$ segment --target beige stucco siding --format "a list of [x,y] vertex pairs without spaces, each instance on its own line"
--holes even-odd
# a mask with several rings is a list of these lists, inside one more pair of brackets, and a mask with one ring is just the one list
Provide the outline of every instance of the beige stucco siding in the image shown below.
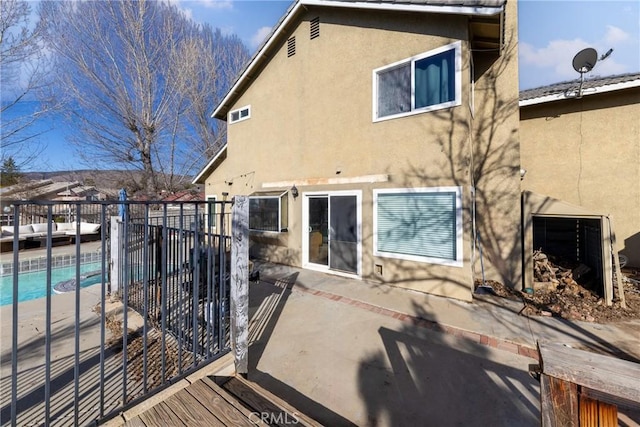
[[[465,32],[446,30],[446,37],[416,34],[417,30],[433,29],[429,21],[420,24],[412,15],[390,14],[386,24],[389,30],[344,25],[356,22],[369,23],[362,12],[341,12],[321,13],[321,36],[313,40],[309,39],[308,21],[304,21],[293,34],[296,38],[296,54],[288,59],[284,45],[259,76],[259,83],[251,86],[235,105],[251,105],[251,120],[229,125],[229,157],[242,163],[249,172],[251,163],[265,176],[255,176],[258,182],[303,178],[335,176],[338,167],[345,176],[356,176],[383,172],[405,174],[412,164],[421,169],[445,161],[438,145],[441,134],[448,134],[452,124],[448,112],[441,114],[426,114],[372,124],[372,70],[466,37]],[[452,18],[431,19],[442,28],[465,27]],[[457,108],[457,121],[465,121],[466,108]],[[465,53],[463,81],[468,82],[468,60]],[[257,159],[245,158],[244,153],[259,154]],[[275,166],[268,169],[256,167],[265,163]],[[457,143],[465,136],[459,132]],[[406,32],[413,25],[417,27],[414,31]],[[239,159],[236,153],[243,153]]]
[[521,146],[522,166],[528,171],[522,185],[526,189],[612,216],[619,251],[628,257],[631,265],[640,267],[640,102],[640,89],[636,88],[536,105],[521,108]]
[[[298,265],[302,264],[302,205],[304,192],[350,190],[361,191],[362,277],[422,291],[469,300],[472,292],[470,191],[471,143],[470,133],[475,125],[471,119],[470,66],[466,16],[370,12],[323,8],[311,9],[291,34],[296,40],[296,54],[288,58],[286,40],[232,109],[251,104],[251,119],[228,125],[228,157],[206,181],[206,193],[252,194],[280,181],[296,182],[301,195],[295,200],[289,195],[289,225],[287,233],[253,233],[253,250],[273,260]],[[373,256],[373,190],[379,188],[433,187],[454,186],[462,188],[463,206],[463,267],[448,267],[429,263],[404,261]],[[462,100],[457,107],[378,122],[372,120],[372,73],[375,69],[460,40],[462,44]],[[483,178],[488,185],[507,184],[509,205],[518,206],[520,182],[502,171]],[[491,140],[494,147],[512,144],[513,129],[493,133]],[[309,19],[320,16],[320,38],[309,39]],[[506,230],[505,240],[512,241],[515,231],[502,222],[506,218],[500,217],[495,225],[500,230]],[[352,178],[356,183],[328,185],[321,182],[334,178]],[[375,183],[360,182],[373,175],[388,177]],[[518,129],[517,102],[515,115],[505,123]],[[480,74],[481,86],[487,87],[492,80]],[[320,178],[318,185],[304,185],[305,180]],[[517,85],[506,96],[517,100]],[[375,265],[383,266],[383,276],[375,275]],[[514,162],[508,154],[503,159]],[[510,65],[507,72],[515,73]]]

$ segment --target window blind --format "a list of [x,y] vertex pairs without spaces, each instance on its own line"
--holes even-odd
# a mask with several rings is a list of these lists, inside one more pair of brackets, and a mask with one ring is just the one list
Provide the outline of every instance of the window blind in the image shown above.
[[456,192],[427,192],[425,193],[379,193],[377,201],[377,251],[382,252],[454,260],[456,259]]

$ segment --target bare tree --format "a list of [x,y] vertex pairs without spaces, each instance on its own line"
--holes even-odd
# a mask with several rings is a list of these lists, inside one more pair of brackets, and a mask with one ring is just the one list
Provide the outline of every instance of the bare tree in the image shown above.
[[219,29],[213,30],[208,24],[199,28],[199,37],[193,37],[184,41],[175,59],[177,63],[175,68],[181,73],[176,78],[182,85],[179,92],[183,95],[183,133],[189,149],[181,153],[184,170],[191,171],[203,165],[203,161],[214,156],[222,147],[226,141],[226,126],[210,117],[213,108],[219,103],[241,68],[248,61],[248,51],[237,36],[224,36]]
[[[196,74],[184,71],[199,68],[190,62],[207,61],[216,49],[225,49],[226,38],[217,41],[221,43],[198,52],[198,56],[184,54],[188,50],[203,43],[206,32],[168,3],[149,0],[131,1],[69,2],[46,1],[40,4],[41,19],[45,24],[46,45],[55,53],[56,80],[69,99],[67,110],[79,132],[75,141],[86,160],[95,165],[109,165],[143,172],[138,187],[150,194],[163,189],[173,189],[177,176],[194,171],[195,163],[189,151],[188,143],[196,129],[188,124],[195,102],[190,100],[186,90],[192,85],[200,85],[201,93],[211,103],[215,101],[213,94],[221,89],[216,81],[209,81],[209,73],[215,73],[219,63],[210,69],[200,69]],[[160,179],[161,173],[169,175],[166,180]]]
[[15,0],[0,0],[0,68],[1,102],[0,113],[2,117],[2,124],[0,134],[1,148],[0,159],[4,161],[9,158],[19,166],[24,166],[30,162],[41,149],[38,138],[46,129],[35,126],[42,117],[53,108],[43,97],[48,87],[46,60],[41,43],[41,30],[39,24],[31,22],[31,7],[27,1]]

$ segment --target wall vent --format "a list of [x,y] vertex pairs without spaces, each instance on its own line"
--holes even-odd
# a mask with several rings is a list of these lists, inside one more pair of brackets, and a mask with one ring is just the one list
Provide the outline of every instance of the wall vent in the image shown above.
[[287,42],[287,56],[290,57],[294,55],[295,53],[295,36],[290,38],[289,38]]
[[310,21],[310,39],[313,39],[319,37],[320,33],[319,18],[318,16]]

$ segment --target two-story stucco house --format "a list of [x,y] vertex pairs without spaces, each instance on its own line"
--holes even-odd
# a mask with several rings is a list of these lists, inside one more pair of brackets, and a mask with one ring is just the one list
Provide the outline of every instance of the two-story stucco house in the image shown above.
[[292,5],[215,110],[214,117],[228,122],[228,143],[193,180],[204,185],[206,197],[219,200],[237,195],[250,195],[251,254],[258,258],[470,301],[476,279],[486,276],[517,287],[521,284],[520,185],[517,56],[517,2],[498,0],[470,1],[423,0],[365,1],[331,0],[299,0]]

